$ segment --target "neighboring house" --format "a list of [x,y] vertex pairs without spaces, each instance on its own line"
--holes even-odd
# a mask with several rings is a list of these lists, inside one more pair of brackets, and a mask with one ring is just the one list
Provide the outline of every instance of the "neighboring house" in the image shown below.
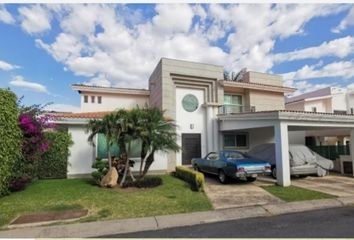
[[339,114],[354,114],[354,89],[347,89],[335,87],[328,87],[296,96],[287,98],[286,99],[286,110],[304,111],[319,112]]
[[[109,112],[119,108],[129,109],[137,105],[142,106],[146,104],[164,110],[166,116],[175,120],[179,137],[177,142],[183,149],[177,153],[156,153],[156,159],[151,167],[151,171],[172,171],[178,165],[187,165],[191,164],[191,158],[204,156],[209,152],[224,149],[238,149],[246,152],[253,146],[263,143],[276,142],[276,151],[278,183],[283,186],[290,186],[290,174],[288,150],[289,139],[288,132],[311,129],[315,126],[319,128],[346,128],[354,136],[354,117],[347,115],[339,115],[289,111],[285,110],[285,101],[284,94],[293,93],[296,89],[283,86],[283,82],[281,76],[255,72],[246,72],[239,81],[224,80],[222,66],[162,58],[149,77],[149,90],[98,87],[73,84],[73,89],[78,91],[81,96],[81,113],[71,113],[57,115],[57,123],[67,128],[73,137],[74,144],[71,148],[71,155],[69,159],[68,174],[71,176],[90,173],[92,161],[100,154],[103,138],[98,135],[95,148],[87,142],[88,133],[85,132],[85,126],[90,118],[100,118]],[[133,152],[130,157],[134,157]]]
[[[322,113],[345,114],[354,114],[354,89],[347,89],[335,87],[328,87],[321,89],[296,96],[292,97],[286,98],[285,108],[288,110],[317,112]],[[307,144],[326,145],[345,145],[349,140],[350,133],[346,130],[326,131],[321,131],[311,130],[313,131],[299,132],[296,134],[297,138],[297,143],[305,143],[305,137],[307,137]]]

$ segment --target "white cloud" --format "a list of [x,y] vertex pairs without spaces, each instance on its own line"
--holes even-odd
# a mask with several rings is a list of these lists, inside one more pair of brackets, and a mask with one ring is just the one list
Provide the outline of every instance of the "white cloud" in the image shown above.
[[311,79],[331,77],[336,77],[344,79],[349,79],[353,77],[354,77],[354,62],[352,61],[340,61],[338,62],[333,62],[323,66],[319,68],[315,65],[306,65],[296,71],[283,74],[282,74],[284,79],[287,80],[298,80]]
[[290,52],[275,54],[273,58],[276,62],[292,61],[296,60],[309,59],[317,59],[326,56],[333,56],[343,58],[350,54],[354,53],[354,37],[350,36],[337,39],[327,42],[325,42],[318,46],[305,48],[300,50],[297,50]]
[[105,75],[101,74],[100,75],[89,80],[91,81],[87,82],[86,82],[83,84],[98,86],[107,87],[111,87],[111,82],[108,80],[107,79]]
[[3,61],[0,60],[0,70],[8,71],[13,70],[21,67],[19,67],[19,66],[11,64],[7,62]]
[[47,89],[45,86],[38,83],[27,81],[21,76],[20,75],[16,75],[9,83],[9,84],[16,87],[20,87],[21,88],[30,90],[36,92],[44,93],[48,93]]
[[25,7],[20,7],[18,10],[20,14],[21,22],[21,27],[28,33],[33,34],[42,32],[51,29],[51,19],[52,17],[49,11],[44,7],[40,5],[31,5],[33,6]]
[[297,82],[293,82],[290,84],[288,83],[286,84],[292,87],[294,87],[298,90],[293,93],[287,96],[290,97],[291,97],[303,94],[303,93],[310,92],[320,89],[328,87],[334,85],[332,84],[324,84],[326,83],[316,84],[310,83],[307,81],[295,81]]
[[349,12],[346,16],[339,24],[339,25],[332,29],[332,32],[337,33],[339,33],[346,29],[348,27],[354,25],[354,7],[352,7]]
[[[52,42],[47,42],[42,39],[36,39],[36,44],[47,51],[55,60],[63,64],[65,69],[72,71],[75,75],[88,77],[91,84],[100,84],[124,87],[147,87],[147,80],[153,69],[161,57],[175,58],[183,60],[197,61],[225,66],[227,70],[237,71],[246,66],[249,70],[268,71],[273,67],[275,61],[272,51],[278,39],[300,34],[304,34],[304,25],[312,19],[344,11],[349,6],[330,4],[316,5],[306,4],[281,4],[277,5],[267,4],[239,4],[227,5],[211,4],[207,6],[180,4],[162,4],[156,5],[154,15],[149,19],[142,21],[141,10],[131,10],[134,19],[125,21],[125,15],[124,7],[114,9],[113,5],[97,4],[82,5],[76,4],[58,8],[44,6],[51,13],[47,16],[58,16],[61,30]],[[332,41],[319,46],[318,55],[328,55],[343,56],[352,50],[352,37],[346,37],[337,42]],[[305,51],[298,53],[294,51],[289,53],[294,59],[303,55],[309,57],[314,57]],[[221,39],[226,42],[225,49],[214,43]],[[334,45],[340,43],[344,49],[328,50]],[[50,29],[50,17],[46,17],[47,21]],[[285,55],[278,55],[278,58],[284,58]]]
[[80,107],[72,105],[66,104],[50,104],[43,109],[49,111],[64,112],[80,112]]
[[10,12],[9,13],[5,7],[5,5],[0,4],[0,22],[3,22],[7,24],[13,24],[15,23],[15,19],[13,17]]

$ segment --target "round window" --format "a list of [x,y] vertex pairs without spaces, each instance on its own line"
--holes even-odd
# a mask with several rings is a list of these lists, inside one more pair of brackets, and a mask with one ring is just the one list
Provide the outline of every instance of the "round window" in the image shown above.
[[182,100],[182,105],[185,110],[189,112],[193,112],[197,109],[199,104],[198,101],[198,100],[195,96],[191,94],[187,94]]

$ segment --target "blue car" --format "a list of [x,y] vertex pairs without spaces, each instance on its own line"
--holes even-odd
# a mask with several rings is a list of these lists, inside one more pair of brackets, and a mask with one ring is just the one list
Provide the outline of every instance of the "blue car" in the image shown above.
[[248,181],[248,182],[252,182],[256,180],[258,174],[262,174],[271,175],[271,164],[265,161],[249,157],[245,154],[241,152],[237,151],[227,150],[217,152],[211,152],[204,158],[192,158],[192,165],[195,170],[208,173],[217,175],[220,182],[226,184],[229,178],[240,179],[244,179]]

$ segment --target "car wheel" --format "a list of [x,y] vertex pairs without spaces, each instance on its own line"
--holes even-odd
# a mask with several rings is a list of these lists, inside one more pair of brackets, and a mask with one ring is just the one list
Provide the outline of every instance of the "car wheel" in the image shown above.
[[256,181],[257,178],[255,177],[248,177],[246,178],[247,182],[252,182]]
[[271,175],[274,179],[278,178],[276,176],[276,168],[275,166],[272,170],[272,173]]
[[226,184],[227,182],[227,177],[224,171],[223,170],[219,170],[218,177],[219,181],[223,184]]

